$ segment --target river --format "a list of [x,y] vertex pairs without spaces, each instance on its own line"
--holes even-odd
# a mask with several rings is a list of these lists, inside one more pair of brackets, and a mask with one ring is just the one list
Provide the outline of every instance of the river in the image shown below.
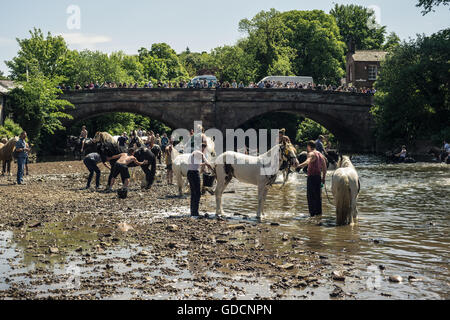
[[[450,242],[449,234],[450,218],[450,167],[445,165],[425,163],[394,165],[386,165],[382,159],[374,156],[357,156],[352,159],[360,176],[362,188],[358,201],[359,222],[356,226],[336,227],[334,208],[328,201],[324,191],[324,215],[320,223],[308,217],[306,194],[306,175],[292,175],[288,184],[282,188],[280,184],[274,186],[269,192],[265,208],[267,221],[279,223],[288,233],[300,238],[310,249],[326,255],[331,259],[360,261],[356,264],[363,278],[373,276],[373,286],[389,291],[394,298],[445,299],[450,298],[450,280],[449,276]],[[235,219],[255,219],[257,204],[257,196],[256,187],[235,183],[227,188],[236,192],[223,195],[224,212]],[[385,274],[403,276],[404,285],[392,284],[386,279]],[[332,201],[330,189],[332,170],[328,174],[327,190]],[[358,298],[371,298],[374,291],[368,290]],[[423,281],[413,282],[407,280],[410,276]],[[382,280],[376,283],[378,277]]]

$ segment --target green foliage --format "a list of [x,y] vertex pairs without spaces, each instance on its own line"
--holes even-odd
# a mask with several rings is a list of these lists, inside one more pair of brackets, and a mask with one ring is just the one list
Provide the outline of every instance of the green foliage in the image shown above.
[[296,139],[297,141],[302,147],[306,146],[307,142],[313,140],[317,140],[320,135],[328,137],[329,142],[334,143],[336,142],[335,136],[328,131],[328,130],[318,123],[312,120],[308,119],[304,119],[298,127]]
[[213,55],[206,52],[199,53],[195,52],[191,52],[188,47],[187,50],[181,53],[179,56],[180,61],[185,68],[188,74],[190,79],[198,75],[205,74],[215,74],[218,70]]
[[448,119],[450,119],[449,91],[450,75],[450,28],[427,37],[421,35],[416,39],[401,44],[394,49],[383,64],[381,73],[376,85],[378,91],[376,95],[376,106],[372,110],[378,125],[377,135],[380,140],[389,140],[393,143],[401,142],[406,143],[422,138],[442,139],[444,134],[448,134]]
[[187,79],[189,76],[187,71],[181,63],[179,58],[174,50],[166,43],[157,43],[152,45],[151,50],[142,47],[139,51],[139,60],[143,67],[143,71],[146,78],[149,79],[164,81],[177,81],[181,79]]
[[395,32],[391,32],[386,39],[386,41],[384,45],[383,44],[383,49],[386,51],[390,51],[392,50],[399,45],[400,45],[401,41],[397,34]]
[[27,70],[30,77],[40,74],[50,78],[56,76],[69,76],[75,72],[76,65],[72,53],[67,47],[66,43],[62,36],[52,36],[49,32],[46,38],[41,30],[35,28],[30,34],[30,39],[17,39],[19,50],[17,56],[10,61],[5,62],[10,70],[11,80],[22,81],[27,81]]
[[345,74],[344,70],[345,66],[344,55],[345,44],[340,40],[339,29],[333,17],[319,10],[307,11],[298,11],[294,10],[281,14],[280,18],[283,23],[285,28],[283,33],[286,40],[286,45],[292,50],[294,58],[291,60],[292,64],[292,73],[296,75],[301,75],[312,76],[317,83],[328,84],[337,84]]
[[4,74],[1,70],[0,73],[0,80],[8,80],[8,77],[4,75]]
[[386,26],[381,26],[377,25],[374,11],[365,7],[358,5],[343,5],[335,4],[334,8],[329,13],[335,17],[338,26],[343,40],[347,45],[349,41],[354,41],[357,50],[364,50],[381,49],[385,40]]
[[5,138],[9,139],[15,136],[19,136],[22,131],[23,131],[22,128],[11,119],[7,118],[6,120],[5,118],[4,125],[0,127],[0,139]]
[[73,135],[79,135],[81,131],[81,127],[84,125],[86,126],[90,136],[92,136],[98,131],[107,132],[113,135],[120,135],[124,132],[130,133],[133,130],[140,128],[147,131],[152,130],[156,133],[161,133],[165,132],[169,133],[173,130],[160,122],[143,116],[130,113],[112,113],[81,121],[71,127],[70,132]]
[[36,75],[31,78],[29,82],[22,82],[18,88],[12,90],[9,95],[8,113],[12,114],[13,120],[21,126],[28,134],[31,141],[35,143],[40,141],[40,136],[44,134],[53,135],[55,131],[64,129],[61,119],[68,119],[71,117],[64,112],[66,107],[73,106],[67,101],[58,98],[62,91],[56,85],[62,81],[61,77],[56,77],[49,79],[42,75]]
[[420,7],[424,8],[423,9],[423,15],[425,15],[430,12],[433,11],[433,8],[442,4],[443,5],[445,6],[450,4],[450,0],[419,0],[417,5],[415,6]]

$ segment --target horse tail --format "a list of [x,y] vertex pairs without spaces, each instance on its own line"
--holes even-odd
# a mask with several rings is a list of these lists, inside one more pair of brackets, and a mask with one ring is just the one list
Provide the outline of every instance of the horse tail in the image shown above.
[[336,177],[333,181],[333,190],[335,190],[336,217],[338,225],[346,225],[350,224],[351,220],[351,191],[350,186],[349,179],[346,175],[342,175],[344,176]]

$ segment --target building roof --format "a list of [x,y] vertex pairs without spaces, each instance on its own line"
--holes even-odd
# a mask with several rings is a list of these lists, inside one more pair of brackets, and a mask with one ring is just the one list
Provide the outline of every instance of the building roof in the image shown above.
[[0,94],[4,94],[8,93],[11,90],[17,87],[14,83],[13,81],[9,80],[0,80]]
[[369,62],[377,62],[382,60],[386,57],[387,53],[388,52],[376,50],[362,50],[360,51],[356,51],[352,56],[354,61]]

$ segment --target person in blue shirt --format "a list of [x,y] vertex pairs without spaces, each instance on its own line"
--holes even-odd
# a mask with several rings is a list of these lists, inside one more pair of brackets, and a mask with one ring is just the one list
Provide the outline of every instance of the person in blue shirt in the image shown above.
[[167,133],[163,133],[163,137],[161,139],[161,146],[162,152],[165,152],[166,147],[169,145],[169,139],[167,135]]
[[15,147],[16,148],[17,160],[18,169],[17,174],[17,184],[22,186],[23,182],[24,169],[28,154],[30,150],[27,146],[26,140],[27,136],[27,134],[24,130],[20,135]]

